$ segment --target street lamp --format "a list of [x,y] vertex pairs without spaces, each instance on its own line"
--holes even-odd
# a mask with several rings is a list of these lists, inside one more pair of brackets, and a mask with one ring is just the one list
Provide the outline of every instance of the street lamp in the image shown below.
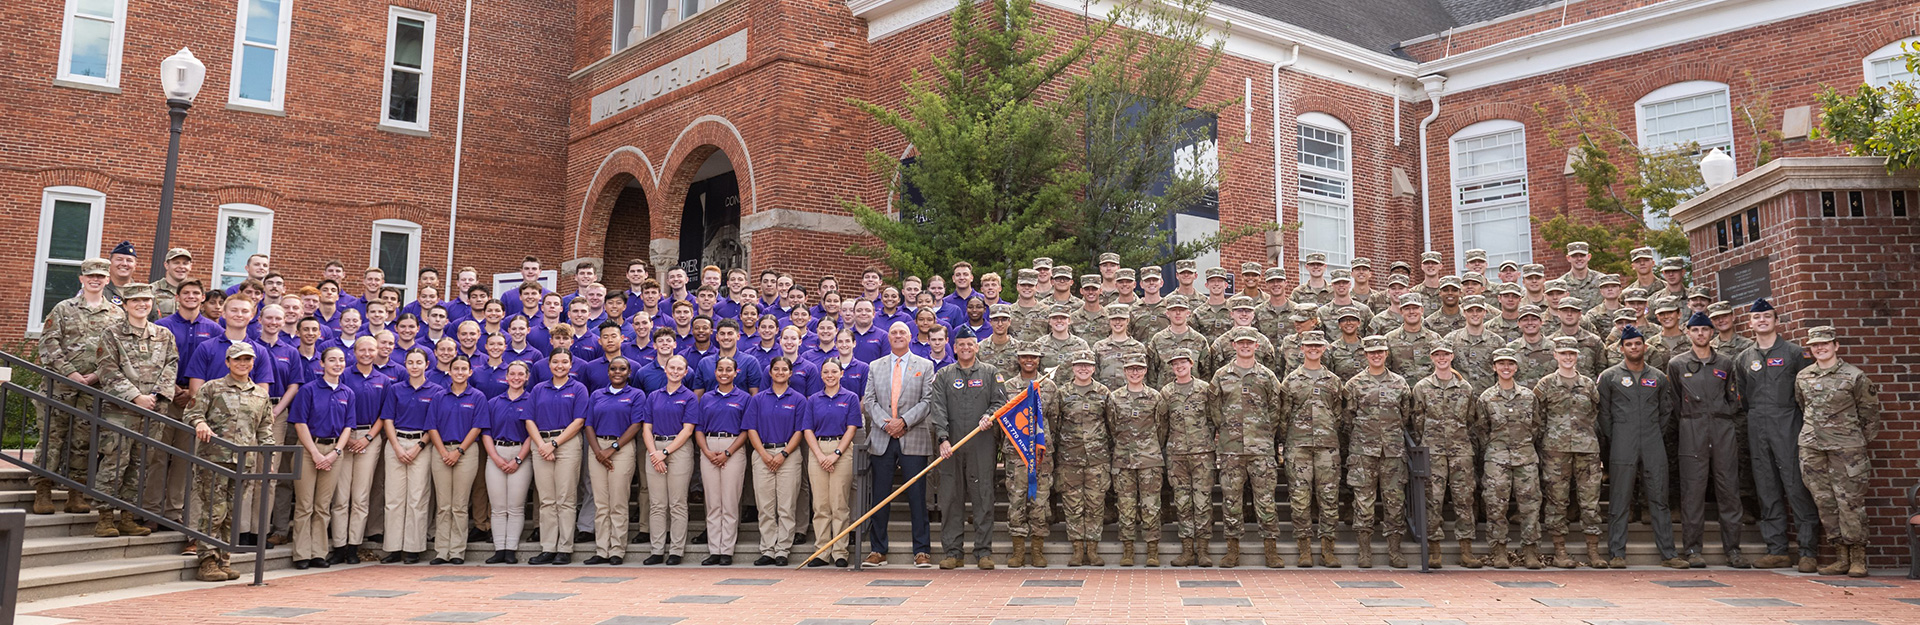
[[1698,165],[1704,183],[1709,189],[1717,187],[1731,181],[1737,176],[1736,165],[1734,160],[1718,148],[1714,148],[1701,159]]
[[151,254],[150,282],[162,279],[165,253],[169,248],[170,224],[176,177],[180,138],[185,117],[205,78],[205,66],[192,55],[189,49],[185,48],[161,62],[161,83],[166,94],[170,120],[170,136],[154,244]]

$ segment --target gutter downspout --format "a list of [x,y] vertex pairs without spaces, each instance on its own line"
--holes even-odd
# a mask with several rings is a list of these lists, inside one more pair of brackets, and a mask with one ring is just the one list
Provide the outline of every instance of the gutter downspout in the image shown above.
[[[1281,222],[1284,211],[1284,191],[1282,179],[1279,173],[1282,162],[1282,138],[1280,73],[1282,69],[1291,67],[1298,62],[1300,46],[1296,42],[1292,47],[1290,58],[1282,62],[1276,62],[1271,69],[1272,108],[1274,140],[1274,164],[1276,169],[1275,184],[1276,222]],[[1284,248],[1284,236],[1274,232],[1277,252],[1274,266],[1283,268],[1286,266]]]
[[466,0],[463,21],[461,60],[461,70],[458,89],[455,138],[453,158],[448,229],[448,238],[445,271],[440,275],[454,277],[454,253],[458,219],[464,133],[464,113],[466,105],[466,92],[473,0]]
[[1422,225],[1424,246],[1422,251],[1431,251],[1433,247],[1431,221],[1431,204],[1429,143],[1428,138],[1429,126],[1436,120],[1440,113],[1440,100],[1446,77],[1438,74],[1420,76],[1419,80],[1431,103],[1430,113],[1419,123],[1420,158],[1421,168]]

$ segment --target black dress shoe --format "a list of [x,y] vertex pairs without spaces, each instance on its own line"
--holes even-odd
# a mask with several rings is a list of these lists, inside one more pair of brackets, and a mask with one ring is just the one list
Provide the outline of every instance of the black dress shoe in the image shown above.
[[598,565],[605,564],[608,562],[608,558],[596,555],[585,560],[582,564],[587,565]]
[[789,562],[789,558],[786,556],[775,556],[775,565],[782,567],[788,566]]
[[402,552],[405,554],[403,558],[403,563],[408,565],[417,564],[420,562],[420,556],[419,552]]
[[576,531],[574,538],[574,542],[579,543],[591,543],[595,541],[596,537],[595,532],[585,531]]
[[540,530],[536,528],[529,535],[527,539],[521,542],[536,543],[540,542]]
[[295,560],[292,564],[293,568],[297,570],[305,570],[309,568],[310,564],[310,560]]
[[384,564],[395,564],[400,563],[404,559],[403,552],[396,551],[386,555],[380,562]]
[[364,542],[377,543],[383,542],[384,534],[372,534],[364,537]]
[[551,564],[558,565],[566,565],[571,563],[571,553],[555,553]]
[[506,557],[509,552],[505,550],[496,550],[491,556],[484,561],[485,564],[501,564],[506,562]]
[[683,557],[679,555],[668,555],[664,564],[671,566],[678,565],[683,562]]
[[454,565],[464,565],[464,558],[459,557],[455,557],[448,560],[449,564]]
[[324,559],[324,561],[330,564],[337,564],[345,562],[341,548],[332,548]]
[[447,564],[449,562],[445,559],[436,557],[429,561],[429,565],[435,566]]
[[733,556],[729,555],[721,556],[722,560],[719,566],[731,566],[733,563]]
[[244,546],[253,546],[258,545],[259,536],[255,533],[241,533],[238,538],[238,544]]
[[510,550],[506,552],[505,563],[510,564],[518,564],[519,560],[516,551]]
[[620,566],[624,564],[624,559],[620,556],[612,556],[607,559],[607,563],[612,566]]
[[830,566],[829,562],[823,559],[815,558],[808,561],[806,566],[810,568],[816,568]]
[[692,544],[698,544],[702,545],[707,544],[708,537],[707,533],[703,531],[702,533],[696,536],[691,539]]
[[807,542],[807,537],[806,533],[802,532],[800,533],[796,533],[794,537],[793,544],[802,544]]
[[650,543],[650,533],[646,531],[642,531],[637,533],[636,533],[631,542],[638,543]]
[[753,566],[770,566],[775,564],[775,559],[770,556],[762,555],[753,562]]
[[848,566],[848,560],[845,558],[836,558],[834,561],[834,567],[844,568]]
[[491,540],[491,532],[475,528],[470,528],[467,538],[467,542],[487,542]]
[[648,566],[661,564],[665,561],[665,557],[658,554],[654,554],[643,560],[642,564]]
[[526,561],[531,565],[543,565],[550,564],[557,554],[546,552],[542,552]]
[[717,554],[710,554],[700,562],[700,566],[712,566],[719,565],[721,561],[721,556]]
[[313,558],[308,561],[310,567],[322,569],[330,568],[331,564],[324,558]]

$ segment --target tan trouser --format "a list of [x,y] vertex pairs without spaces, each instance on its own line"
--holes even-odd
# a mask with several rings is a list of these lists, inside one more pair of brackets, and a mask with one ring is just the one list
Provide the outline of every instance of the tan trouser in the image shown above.
[[[485,531],[491,531],[491,515],[490,496],[484,479],[477,479],[472,486],[469,499],[469,512],[473,527]],[[480,452],[476,445],[476,449],[469,451],[469,455],[478,455],[482,464],[489,462],[484,452]]]
[[[436,455],[423,438],[415,439],[399,438],[396,444],[388,446],[384,454],[384,503],[386,510],[382,545],[383,551],[417,553],[425,552],[432,519],[430,500],[434,492],[430,483],[432,466],[438,462]],[[403,449],[418,451],[411,464],[401,462],[399,452]]]
[[[738,536],[740,502],[747,468],[747,446],[729,456],[724,467],[716,467],[696,451],[695,460],[699,467],[705,494],[706,529],[708,536],[708,550],[711,554],[731,556],[734,552]],[[707,435],[708,447],[723,452],[739,437]]]
[[442,461],[437,451],[430,447],[423,451],[423,458],[415,462],[429,461],[435,497],[434,537],[435,557],[441,559],[464,558],[470,509],[469,500],[481,464],[486,461],[484,452],[476,442],[451,468]]
[[776,470],[769,468],[756,452],[747,458],[752,468],[762,555],[777,557],[790,555],[794,533],[800,525],[797,515],[797,499],[806,461],[806,454],[802,446]]
[[[190,462],[183,458],[175,460],[171,455],[157,449],[150,449],[145,453],[146,465],[151,473],[143,489],[142,500],[144,509],[159,512],[168,519],[180,521],[188,493]],[[149,426],[148,435],[183,451],[187,451],[192,431],[155,424]],[[165,414],[179,421],[185,411],[182,406],[169,402]]]
[[[373,487],[383,456],[384,438],[376,437],[360,454],[348,452],[335,465],[336,494],[333,504],[331,538],[334,546],[359,545],[364,542]],[[354,429],[350,436],[366,436],[368,429]]]
[[[665,474],[654,470],[649,462],[645,472],[648,484],[650,545],[652,553],[658,555],[683,555],[688,538],[686,534],[688,511],[688,492],[697,454],[690,443],[667,456]],[[663,449],[670,442],[661,441],[656,444]]]
[[[600,463],[597,458],[588,457],[584,463],[588,466],[591,491],[594,503],[593,523],[595,539],[595,555],[603,557],[625,557],[627,549],[627,529],[629,525],[629,499],[635,471],[636,453],[634,445],[611,452],[611,468]],[[613,441],[600,441],[603,447]]]
[[[581,447],[575,439],[562,444],[549,440],[554,449],[554,461],[543,460],[536,445],[531,456],[534,466],[534,482],[539,498],[538,516],[542,553],[573,553],[573,530],[577,514],[577,489],[580,473]],[[528,444],[539,444],[530,440]]]
[[[812,517],[815,544],[830,539],[846,528],[850,520],[850,503],[854,470],[852,466],[852,453],[846,453],[835,459],[831,473],[821,467],[818,461],[810,459],[806,464],[811,487],[813,507]],[[836,543],[826,555],[829,560],[847,558],[849,540],[843,540]],[[821,446],[826,447],[828,442],[823,442]]]
[[[297,561],[325,557],[328,545],[327,525],[332,517],[332,508],[336,495],[336,480],[342,471],[338,469],[348,461],[345,454],[338,458],[334,469],[321,471],[316,468],[313,456],[302,451],[298,455],[300,464],[299,476],[294,482],[293,517],[291,523],[293,558]],[[316,449],[323,455],[330,453],[336,444],[316,445]]]

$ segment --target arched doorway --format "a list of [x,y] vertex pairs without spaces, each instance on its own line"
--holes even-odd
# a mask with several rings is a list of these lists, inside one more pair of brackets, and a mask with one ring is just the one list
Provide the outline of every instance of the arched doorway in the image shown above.
[[649,259],[649,246],[651,239],[651,219],[646,193],[637,179],[627,177],[625,183],[618,189],[610,213],[603,250],[604,275],[621,275],[630,259]]
[[723,271],[736,267],[746,267],[747,257],[740,231],[742,202],[739,183],[732,161],[725,152],[706,145],[703,150],[709,152],[704,159],[689,159],[686,167],[691,169],[694,162],[700,163],[691,174],[684,202],[681,208],[679,262],[697,282],[700,267],[717,264]]

